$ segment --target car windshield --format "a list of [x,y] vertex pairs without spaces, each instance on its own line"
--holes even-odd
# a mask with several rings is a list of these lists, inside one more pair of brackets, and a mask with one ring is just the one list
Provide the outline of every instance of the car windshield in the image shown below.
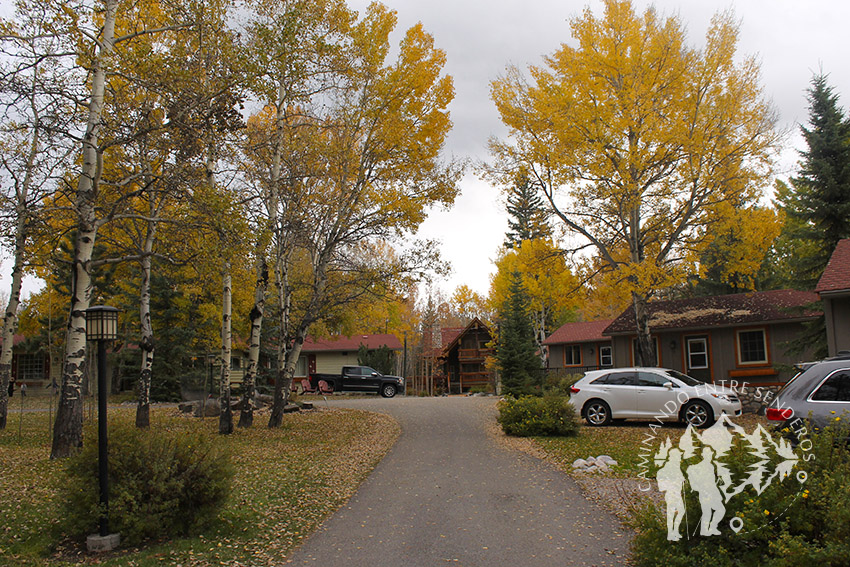
[[665,373],[670,376],[674,377],[689,386],[698,386],[704,384],[704,383],[676,370],[666,370]]

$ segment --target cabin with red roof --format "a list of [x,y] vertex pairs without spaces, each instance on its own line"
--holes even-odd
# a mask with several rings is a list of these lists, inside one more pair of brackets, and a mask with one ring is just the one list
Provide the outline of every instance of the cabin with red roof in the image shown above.
[[58,374],[58,368],[51,366],[49,355],[38,349],[34,350],[30,349],[25,336],[21,334],[15,334],[13,338],[13,350],[11,370],[11,378],[15,384],[15,392],[23,384],[27,385],[31,395],[40,393],[49,386],[51,378],[54,374]]
[[823,303],[829,356],[834,356],[843,351],[850,351],[850,238],[839,241],[815,289]]
[[[768,291],[648,302],[650,330],[655,341],[658,366],[679,370],[705,382],[737,381],[753,385],[778,386],[792,376],[792,365],[800,361],[785,354],[785,344],[799,335],[804,323],[817,319],[822,313],[810,307],[819,297],[813,292],[790,290]],[[633,309],[629,306],[615,320],[574,323],[567,323],[545,340],[550,352],[550,367],[581,372],[606,366],[627,367],[636,365],[636,323]],[[610,347],[611,359],[607,357]]]
[[[819,299],[814,292],[791,290],[767,291],[649,302],[648,307],[650,328],[656,344],[657,366],[676,369],[706,382],[747,382],[753,385],[777,386],[783,383],[793,375],[792,365],[801,361],[785,354],[785,344],[799,336],[805,323],[817,319],[822,313],[810,307]],[[615,366],[632,366],[637,363],[634,309],[628,308],[606,328],[605,333],[614,340]]]
[[610,325],[613,319],[568,323],[562,326],[542,342],[548,349],[548,368],[561,370],[565,373],[576,373],[588,370],[610,367],[614,365],[613,350],[611,338],[603,335],[603,331]]
[[448,393],[464,393],[475,387],[495,391],[495,373],[487,368],[486,359],[494,353],[488,345],[492,340],[490,328],[476,316],[464,329],[448,329],[440,333],[441,345],[435,352],[436,365],[443,379]]
[[398,338],[392,334],[364,334],[349,336],[336,336],[324,338],[314,338],[308,337],[304,342],[299,360],[296,366],[295,379],[299,380],[313,373],[339,374],[344,365],[358,365],[358,349],[363,345],[369,350],[376,350],[384,346],[397,353],[396,359],[397,369],[394,373],[399,374],[402,361],[401,353],[404,348]]

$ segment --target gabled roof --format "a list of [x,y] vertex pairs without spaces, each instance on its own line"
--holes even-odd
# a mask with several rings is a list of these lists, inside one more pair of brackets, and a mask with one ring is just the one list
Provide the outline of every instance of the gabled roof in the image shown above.
[[838,242],[822,275],[816,287],[815,291],[819,293],[830,293],[846,291],[850,291],[850,239],[843,239]]
[[[812,319],[818,316],[821,312],[804,308],[819,299],[815,292],[789,290],[769,291],[682,299],[678,300],[654,301],[648,303],[649,323],[652,330],[667,330],[702,329],[710,327],[722,327],[806,320]],[[635,333],[636,324],[633,307],[629,307],[605,329],[604,335],[629,334]]]
[[614,321],[611,319],[581,322],[571,322],[563,325],[542,342],[546,345],[565,344],[604,341],[608,341],[611,339],[603,335],[603,331]]
[[436,357],[442,352],[443,346],[451,343],[464,331],[465,327],[441,327],[437,329],[439,336],[435,338],[435,332],[433,328],[424,330],[424,342],[423,355],[427,357]]
[[490,332],[489,327],[476,316],[467,326],[458,333],[449,341],[443,343],[442,353],[446,354],[456,345],[457,345],[462,337],[470,331],[474,329],[483,329],[489,334]]
[[362,343],[370,350],[379,348],[385,345],[392,350],[402,350],[402,345],[398,338],[392,334],[373,334],[371,335],[337,336],[320,339],[314,339],[310,337],[306,339],[302,348],[302,352],[308,353],[325,352],[342,352],[357,351]]

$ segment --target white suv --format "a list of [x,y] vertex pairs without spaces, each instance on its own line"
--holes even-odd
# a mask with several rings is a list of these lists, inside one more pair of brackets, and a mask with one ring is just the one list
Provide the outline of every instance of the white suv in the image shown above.
[[671,421],[682,421],[698,427],[709,427],[721,415],[739,416],[742,411],[742,405],[735,392],[728,388],[702,382],[675,370],[660,368],[641,368],[635,367],[590,371],[572,386],[570,401],[590,426],[608,425],[612,420],[633,419]]

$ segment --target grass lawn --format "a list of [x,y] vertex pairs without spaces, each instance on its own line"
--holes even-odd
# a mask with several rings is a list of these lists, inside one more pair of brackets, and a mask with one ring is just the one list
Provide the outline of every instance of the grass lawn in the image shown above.
[[[576,459],[608,455],[618,461],[618,465],[606,475],[617,477],[636,477],[641,470],[641,444],[651,433],[649,422],[628,421],[603,427],[590,427],[582,423],[577,437],[537,437],[533,440],[546,454],[550,459],[567,472],[572,472],[572,464]],[[677,423],[666,423],[657,433],[652,449],[657,450],[659,444],[668,434],[673,445],[677,444],[686,427]],[[768,428],[766,419],[752,414],[746,414],[733,420],[749,432],[760,422]]]
[[[0,434],[0,565],[21,566],[98,564],[107,566],[198,565],[275,565],[329,514],[341,506],[390,448],[399,434],[399,425],[388,416],[341,409],[313,411],[286,415],[281,429],[268,430],[265,416],[256,415],[254,429],[237,429],[232,436],[217,435],[218,418],[197,419],[178,415],[173,408],[153,408],[152,428],[164,427],[188,431],[200,430],[227,446],[236,469],[231,496],[215,530],[189,538],[153,543],[142,549],[121,549],[110,555],[90,556],[80,546],[62,539],[56,489],[64,481],[64,463],[49,460],[50,438],[48,412],[19,413],[12,402],[5,431]],[[134,421],[135,407],[110,408],[110,420]],[[93,419],[86,410],[85,419]]]

